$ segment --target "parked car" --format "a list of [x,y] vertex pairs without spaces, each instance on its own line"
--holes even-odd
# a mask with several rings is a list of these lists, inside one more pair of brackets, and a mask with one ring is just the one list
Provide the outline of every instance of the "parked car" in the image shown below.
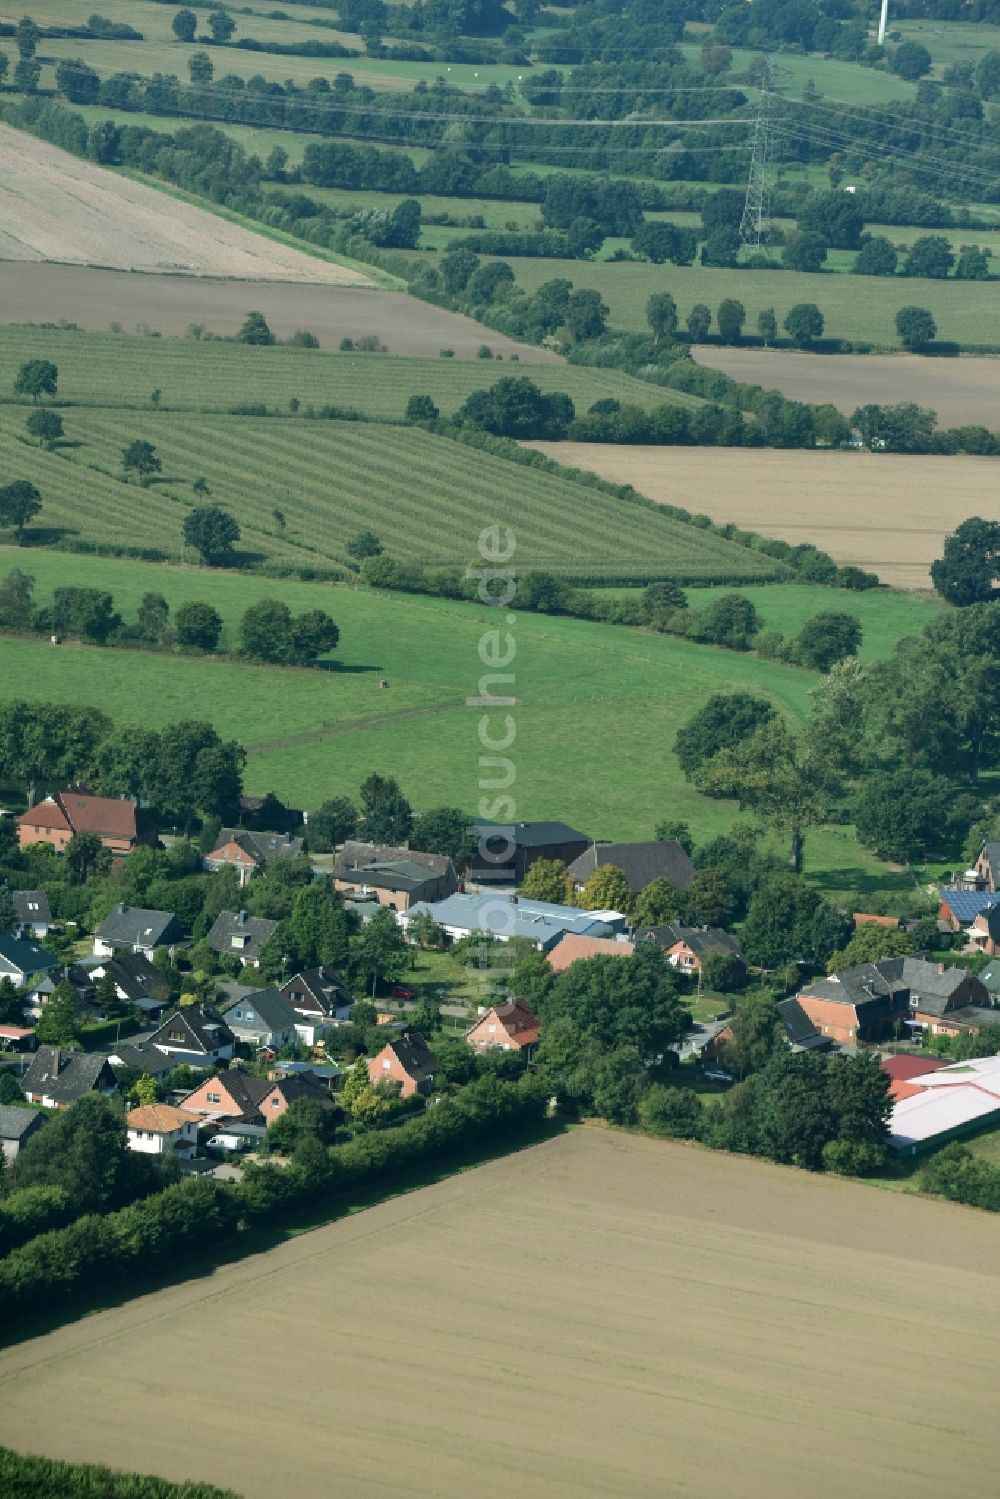
[[704,1068],[703,1075],[706,1080],[723,1083],[732,1083],[734,1080],[731,1074],[719,1068]]
[[395,985],[390,988],[390,996],[393,998],[408,1001],[412,1001],[418,998],[417,991],[404,986]]

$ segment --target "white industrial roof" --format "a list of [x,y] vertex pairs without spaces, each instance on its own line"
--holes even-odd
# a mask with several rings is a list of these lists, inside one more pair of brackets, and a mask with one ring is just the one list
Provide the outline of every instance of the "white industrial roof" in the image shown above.
[[1000,1095],[1000,1054],[988,1057],[967,1060],[908,1079],[911,1084],[924,1088],[954,1087],[966,1083],[974,1083],[980,1088]]
[[[956,1085],[950,1087],[937,1088],[903,1099],[894,1106],[889,1122],[889,1144],[898,1149],[927,1141],[938,1135],[993,1114],[1000,1114],[1000,1097],[970,1082]],[[941,1073],[929,1075],[938,1078]]]

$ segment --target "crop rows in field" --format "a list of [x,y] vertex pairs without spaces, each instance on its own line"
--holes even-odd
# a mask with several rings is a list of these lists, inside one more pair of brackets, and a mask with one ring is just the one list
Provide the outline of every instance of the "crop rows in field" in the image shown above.
[[[313,564],[344,561],[346,541],[362,527],[374,528],[392,557],[429,564],[466,565],[475,555],[483,527],[502,523],[516,531],[518,566],[613,581],[654,575],[722,580],[728,576],[765,578],[781,571],[768,559],[666,515],[641,501],[616,498],[571,480],[513,464],[416,429],[361,423],[271,419],[192,417],[178,413],[77,410],[68,413],[67,437],[80,445],[60,450],[71,457],[42,454],[17,440],[10,407],[0,420],[5,465],[25,477],[35,474],[47,503],[46,522],[72,525],[83,536],[108,539],[107,514],[114,513],[114,537],[133,545],[157,546],[179,556],[183,500],[164,506],[159,487],[186,498],[196,477],[205,477],[213,500],[235,515],[244,531],[244,544],[269,556],[307,555]],[[147,490],[89,472],[88,463],[117,473],[123,447],[139,436],[153,443],[162,462],[162,474]],[[102,490],[102,500],[82,506],[74,500],[72,475],[78,472]]]
[[[653,385],[615,371],[560,364],[520,365],[487,360],[467,361],[329,352],[285,347],[261,348],[225,342],[148,338],[10,326],[0,328],[0,395],[10,395],[19,364],[30,358],[47,358],[59,368],[58,399],[90,405],[107,406],[147,404],[154,389],[160,390],[161,406],[226,411],[234,404],[258,402],[284,411],[293,396],[304,404],[344,406],[372,417],[402,420],[410,394],[430,394],[444,416],[452,415],[473,390],[484,388],[505,375],[529,377],[544,390],[568,392],[581,414],[599,398],[610,396],[647,409],[660,404],[701,405],[699,399]],[[483,328],[484,342],[489,342],[491,330]]]

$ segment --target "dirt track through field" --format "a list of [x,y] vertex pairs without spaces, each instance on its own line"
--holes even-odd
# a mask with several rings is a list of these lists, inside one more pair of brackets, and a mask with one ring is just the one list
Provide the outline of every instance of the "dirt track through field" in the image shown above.
[[57,262],[194,275],[230,276],[243,279],[295,281],[325,285],[370,286],[370,280],[361,273],[308,255],[249,231],[220,217],[76,157],[30,135],[0,123],[0,260]]
[[336,349],[341,339],[377,335],[393,354],[408,356],[437,356],[442,348],[452,348],[457,358],[473,358],[486,337],[495,353],[508,357],[516,352],[522,363],[563,363],[554,353],[510,340],[465,317],[420,301],[403,292],[387,292],[364,286],[318,286],[279,281],[225,281],[193,276],[150,275],[81,267],[5,262],[0,258],[0,323],[70,322],[90,331],[108,331],[114,323],[130,333],[140,326],[167,336],[183,335],[195,323],[220,336],[234,336],[250,308],[261,310],[276,336],[283,339],[302,329],[313,332],[324,349]]
[[910,589],[930,589],[929,564],[941,554],[944,537],[970,515],[1000,520],[1000,459],[965,456],[911,456],[863,453],[635,446],[565,442],[528,443],[567,466],[590,470],[617,483],[627,483],[656,502],[671,504],[796,544],[811,543],[828,552],[839,564],[853,564],[876,573],[885,584]]
[[811,403],[831,403],[848,416],[858,407],[867,403],[890,404],[912,402],[937,412],[940,427],[980,424],[993,431],[1000,429],[1000,358],[931,358],[912,355],[831,356],[775,350],[741,349],[701,346],[693,352],[698,363],[729,375],[735,380],[782,391],[787,397]]
[[675,1145],[585,1129],[295,1239],[276,1250],[72,1325],[0,1355],[0,1439],[20,1449],[223,1483],[251,1499],[396,1499],[507,1499],[685,1495],[687,1499],[891,1499],[994,1499],[1000,1448],[994,1405],[1000,1372],[1000,1264],[996,1219],[968,1210]]

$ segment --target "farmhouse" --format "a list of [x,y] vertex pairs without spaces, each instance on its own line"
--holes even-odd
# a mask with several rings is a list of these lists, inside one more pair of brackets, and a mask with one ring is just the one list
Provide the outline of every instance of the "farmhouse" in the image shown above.
[[576,890],[582,890],[590,876],[600,867],[610,865],[620,869],[625,876],[633,893],[637,894],[655,879],[663,879],[679,890],[686,889],[694,873],[693,862],[680,844],[671,840],[630,843],[601,842],[592,844],[568,866]]
[[38,1048],[20,1085],[27,1100],[51,1108],[65,1109],[89,1092],[109,1094],[117,1090],[117,1080],[106,1056],[94,1053],[72,1053],[47,1045]]
[[439,1064],[420,1032],[407,1031],[386,1044],[367,1064],[371,1085],[390,1084],[399,1085],[401,1097],[405,1099],[417,1093],[428,1094],[432,1091],[434,1078]]
[[278,923],[267,919],[249,916],[245,910],[237,913],[222,912],[218,915],[207,937],[208,944],[222,956],[236,956],[244,966],[259,968],[261,952],[277,929]]
[[170,946],[181,938],[182,932],[176,916],[172,913],[142,908],[134,908],[119,902],[98,927],[94,939],[94,956],[99,957],[111,957],[121,952],[140,954],[151,960],[157,946]]
[[44,1123],[44,1116],[36,1111],[22,1107],[7,1105],[0,1105],[0,1160],[10,1161],[15,1159],[20,1150]]
[[33,941],[3,933],[0,937],[0,979],[7,978],[18,988],[25,988],[42,977],[48,974],[58,966],[57,958]]
[[563,973],[573,962],[602,955],[624,957],[632,955],[636,945],[630,941],[608,937],[594,937],[567,933],[562,935],[547,953],[547,961],[555,974]]
[[511,882],[520,882],[533,863],[540,859],[557,860],[569,865],[586,852],[592,841],[588,837],[562,822],[521,822],[514,824],[479,822],[472,825],[469,832],[480,841],[476,862],[476,873],[481,876],[489,872],[488,878],[499,880],[505,875]]
[[512,998],[490,1008],[466,1033],[466,1042],[480,1053],[498,1047],[506,1051],[518,1051],[530,1058],[538,1042],[541,1029],[539,1021],[523,998]]
[[199,1119],[188,1111],[166,1104],[142,1105],[130,1111],[126,1117],[128,1148],[141,1153],[162,1155],[171,1152],[181,1156],[190,1156],[196,1150]]
[[[910,1029],[929,1029],[932,1033],[951,1034],[984,1023],[979,1010],[989,1007],[989,995],[977,977],[965,970],[906,956],[866,963],[805,986],[796,996],[799,1005],[819,1034],[843,1045],[879,1039],[895,1024],[905,1022]],[[969,1017],[968,1010],[978,1011],[976,1016]]]
[[214,872],[226,867],[235,867],[238,873],[240,887],[244,886],[256,870],[263,869],[276,860],[297,858],[303,853],[303,839],[287,833],[257,832],[234,828],[220,829],[218,846],[204,857],[204,868]]
[[149,1037],[149,1044],[172,1058],[174,1066],[184,1062],[194,1067],[206,1067],[232,1058],[235,1047],[235,1037],[216,1009],[208,1005],[189,1005],[177,1010]]
[[344,843],[334,866],[333,877],[334,888],[349,895],[369,899],[397,911],[405,911],[419,902],[433,902],[447,898],[459,888],[456,871],[450,857],[402,848],[354,842]]
[[18,818],[18,842],[21,849],[36,843],[46,843],[58,851],[63,852],[74,834],[93,833],[115,856],[125,856],[138,844],[154,845],[158,842],[156,830],[146,813],[128,800],[94,796],[83,786],[72,786],[45,799]]
[[11,891],[18,935],[32,938],[37,941],[43,941],[52,929],[53,924],[48,897],[44,891],[36,890]]

